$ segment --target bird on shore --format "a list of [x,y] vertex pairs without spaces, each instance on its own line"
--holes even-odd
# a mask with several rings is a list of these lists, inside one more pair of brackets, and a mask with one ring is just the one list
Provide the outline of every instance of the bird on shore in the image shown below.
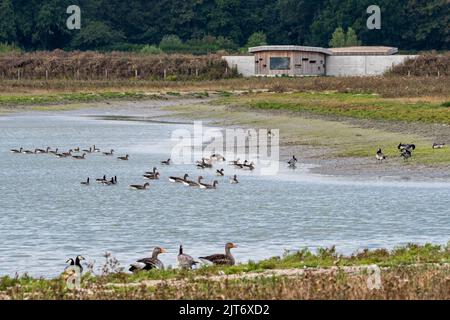
[[231,249],[234,248],[238,248],[236,247],[238,246],[233,243],[227,243],[225,246],[225,254],[216,254],[204,257],[199,257],[199,259],[207,264],[222,265],[230,265],[230,266],[235,264],[235,260],[232,254],[231,253]]
[[406,160],[412,157],[412,152],[408,149],[403,149],[401,152],[401,157],[402,157]]
[[110,152],[103,152],[103,155],[108,156],[113,156],[114,150],[112,149],[111,148]]
[[78,255],[75,260],[75,266],[79,267],[80,271],[81,274],[83,271],[83,267],[81,263],[81,261],[85,260],[84,256]]
[[170,165],[171,161],[170,157],[169,159],[162,161],[161,160],[161,164],[166,165]]
[[224,169],[223,168],[219,170],[216,170],[216,175],[219,176],[224,176]]
[[296,163],[297,165],[298,160],[295,156],[294,154],[291,159],[287,162],[289,165],[289,167],[296,167]]
[[164,269],[164,265],[161,260],[160,261],[158,257],[159,255],[160,254],[168,252],[163,248],[159,247],[155,247],[150,258],[145,258],[137,260],[136,263],[131,264],[129,270],[129,271],[133,272],[137,272],[143,270],[160,269]]
[[435,149],[441,149],[445,147],[445,143],[433,143],[433,144],[432,148]]
[[183,247],[181,244],[179,248],[179,253],[177,257],[177,261],[180,268],[189,270],[190,269],[197,264],[199,263],[193,259],[192,256],[189,255],[184,253],[183,251]]
[[145,185],[132,185],[128,186],[132,189],[137,190],[145,190],[151,185],[148,183],[143,184]]
[[231,183],[229,184],[235,184],[239,183],[238,178],[237,180],[237,175],[234,175],[234,176],[230,178],[229,182]]
[[129,159],[129,155],[128,154],[124,156],[117,157],[117,159],[124,161],[128,161]]
[[183,178],[179,177],[173,177],[175,176],[169,177],[169,180],[170,182],[179,183],[187,182],[188,180],[186,179],[190,176],[187,174],[185,174]]
[[81,182],[81,185],[90,185],[90,178],[88,177],[86,181]]
[[380,161],[380,164],[384,159],[385,161],[386,157],[382,152],[381,148],[379,148],[376,153],[376,159]]
[[398,148],[400,151],[405,150],[411,151],[415,150],[416,147],[415,144],[406,144],[400,143],[398,146]]
[[84,160],[86,155],[86,153],[82,153],[84,154],[80,156],[72,156],[73,159],[80,160]]
[[23,148],[21,147],[19,150],[15,149],[11,149],[10,152],[12,153],[16,153],[17,154],[22,153]]

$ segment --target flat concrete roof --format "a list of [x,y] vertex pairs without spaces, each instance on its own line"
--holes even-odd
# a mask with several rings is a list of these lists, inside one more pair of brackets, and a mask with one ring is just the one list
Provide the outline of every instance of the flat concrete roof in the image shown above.
[[331,54],[335,56],[350,55],[363,55],[361,56],[370,55],[393,55],[398,53],[398,48],[382,46],[356,46],[352,47],[332,48],[328,49],[333,53]]
[[249,52],[252,53],[260,52],[265,51],[292,51],[311,52],[315,52],[322,53],[327,55],[331,55],[333,54],[331,50],[325,48],[317,47],[302,46],[284,45],[273,45],[269,46],[263,46],[253,47],[249,48]]

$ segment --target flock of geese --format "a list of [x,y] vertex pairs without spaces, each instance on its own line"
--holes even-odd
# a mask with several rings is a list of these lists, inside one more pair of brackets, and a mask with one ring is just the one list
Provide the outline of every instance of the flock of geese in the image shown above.
[[[399,143],[398,147],[397,147],[400,153],[400,157],[401,157],[405,160],[406,160],[412,157],[413,153],[413,152],[416,148],[415,144],[407,144]],[[386,155],[382,152],[381,148],[379,148],[376,153],[376,159],[381,162],[387,159]],[[433,143],[432,148],[435,149],[442,149],[445,147],[445,143]]]
[[[161,247],[155,247],[150,257],[142,258],[131,264],[129,268],[129,271],[134,273],[145,270],[146,271],[154,269],[164,270],[164,263],[159,259],[159,255],[167,252],[167,250]],[[235,260],[231,252],[231,248],[237,248],[236,244],[230,242],[225,244],[225,250],[224,254],[219,253],[197,258],[205,265],[219,265],[230,266],[235,265]],[[182,245],[180,245],[177,257],[177,261],[179,268],[187,270],[194,269],[192,268],[201,262],[195,260],[192,256],[185,253]],[[80,275],[83,271],[82,261],[86,259],[83,256],[79,255],[74,259],[70,258],[66,262],[68,266],[78,268]]]

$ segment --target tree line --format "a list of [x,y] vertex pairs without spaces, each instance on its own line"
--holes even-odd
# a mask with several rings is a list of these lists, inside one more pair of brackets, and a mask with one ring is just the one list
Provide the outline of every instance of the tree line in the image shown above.
[[[381,9],[381,30],[369,30],[365,24],[369,16],[365,10],[375,1],[371,0],[127,0],[0,0],[0,43],[13,44],[25,50],[52,50],[58,48],[72,50],[133,50],[201,53],[221,50],[234,51],[256,44],[290,44],[328,47],[333,34],[338,31],[337,38],[342,37],[341,30],[351,30],[353,42],[364,45],[384,45],[398,47],[403,50],[448,50],[450,46],[450,3],[446,0],[375,0]],[[81,30],[68,30],[66,23],[68,16],[66,10],[69,5],[78,5],[81,9]]]

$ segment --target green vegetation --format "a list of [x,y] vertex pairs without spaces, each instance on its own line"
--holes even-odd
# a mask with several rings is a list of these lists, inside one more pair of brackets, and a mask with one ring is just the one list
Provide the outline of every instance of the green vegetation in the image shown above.
[[[335,248],[319,249],[315,254],[306,249],[281,257],[229,267],[204,267],[191,271],[174,269],[156,270],[134,274],[125,274],[116,260],[107,254],[101,275],[95,277],[89,272],[82,277],[82,290],[70,291],[65,285],[66,274],[54,279],[34,279],[26,275],[13,278],[6,276],[0,279],[0,298],[25,299],[221,299],[241,298],[246,299],[286,299],[303,298],[342,299],[407,298],[449,299],[448,287],[450,255],[449,246],[411,244],[391,250],[380,249],[359,251],[348,256],[336,253]],[[367,271],[365,266],[375,264],[382,268],[381,276],[382,288],[372,291],[366,287]]]
[[0,54],[9,54],[13,53],[16,54],[21,52],[20,48],[13,44],[4,43],[0,43]]

